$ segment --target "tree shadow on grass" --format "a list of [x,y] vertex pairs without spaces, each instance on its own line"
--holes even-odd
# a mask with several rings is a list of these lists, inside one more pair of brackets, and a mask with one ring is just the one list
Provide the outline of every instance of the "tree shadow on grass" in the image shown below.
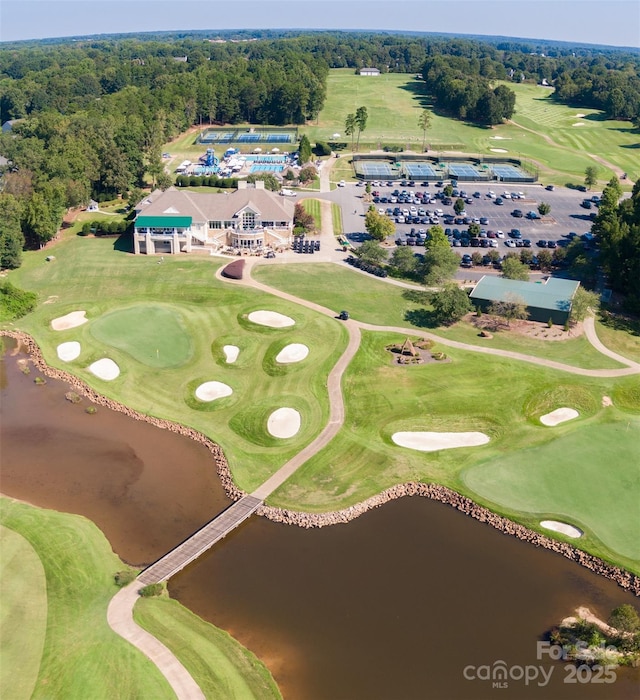
[[640,319],[626,315],[613,313],[602,310],[599,315],[599,319],[602,324],[610,329],[623,331],[628,333],[633,336],[640,337]]
[[439,324],[433,311],[428,309],[412,309],[405,312],[404,319],[412,325],[421,328],[428,328],[432,329],[438,327]]

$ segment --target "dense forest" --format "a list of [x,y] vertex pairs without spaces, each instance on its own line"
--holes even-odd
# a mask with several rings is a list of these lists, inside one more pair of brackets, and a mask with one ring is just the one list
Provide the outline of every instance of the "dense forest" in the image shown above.
[[498,123],[513,114],[514,94],[504,82],[495,87],[494,81],[546,81],[556,85],[557,99],[603,109],[607,115],[637,121],[640,114],[640,54],[632,51],[544,44],[498,39],[492,42],[434,35],[321,32],[264,32],[221,35],[203,32],[188,34],[83,38],[72,41],[29,42],[0,45],[0,122],[13,121],[11,130],[0,135],[0,155],[7,160],[0,182],[0,267],[19,266],[22,247],[37,247],[56,235],[66,208],[118,195],[136,199],[145,183],[170,184],[161,162],[161,145],[191,126],[206,123],[302,124],[317,117],[324,103],[329,68],[375,66],[382,71],[421,73],[438,109],[456,118],[487,124]]
[[600,251],[600,260],[614,290],[625,295],[625,305],[628,310],[640,315],[640,181],[636,181],[631,197],[620,200],[622,192],[618,182],[614,177],[604,190],[597,217],[591,231],[598,236]]

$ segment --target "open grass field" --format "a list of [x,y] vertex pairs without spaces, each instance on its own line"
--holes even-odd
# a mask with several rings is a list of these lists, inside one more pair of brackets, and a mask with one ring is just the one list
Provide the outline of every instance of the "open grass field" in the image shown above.
[[[18,700],[31,698],[36,684],[45,640],[47,613],[47,596],[45,572],[37,552],[22,535],[4,526],[0,526],[0,615],[0,697]],[[14,669],[20,669],[20,673],[14,673]]]
[[313,216],[315,229],[320,232],[322,226],[321,215],[321,202],[317,199],[313,199],[307,198],[302,200],[301,200],[304,208],[307,213]]
[[[328,417],[328,400],[325,386],[326,376],[343,350],[347,332],[332,319],[256,291],[217,282],[213,273],[224,261],[201,258],[166,256],[162,265],[153,257],[128,255],[115,250],[113,240],[71,238],[56,245],[54,262],[45,263],[45,250],[26,257],[25,264],[11,277],[15,284],[38,292],[43,302],[36,311],[15,325],[35,336],[49,364],[71,371],[102,393],[143,412],[189,425],[222,444],[239,487],[251,491],[320,432]],[[269,413],[283,406],[296,407],[302,414],[302,428],[296,436],[282,441],[270,436],[265,428]],[[295,319],[295,327],[274,330],[248,322],[249,312],[262,309],[280,312]],[[195,398],[196,387],[207,381],[222,381],[233,389],[232,396],[205,403]],[[122,373],[111,383],[97,379],[86,368],[93,362],[106,356],[116,362]],[[75,310],[86,310],[89,323],[58,333],[50,328],[51,320]],[[276,364],[275,357],[288,343],[304,343],[311,351],[303,363]],[[56,346],[64,341],[79,341],[83,352],[75,362],[65,363],[57,359]],[[222,349],[225,344],[241,347],[237,362],[227,365]]]
[[[2,621],[0,683],[3,698],[18,700],[22,698],[108,699],[115,698],[175,698],[173,692],[155,666],[142,654],[108,627],[106,616],[108,603],[117,590],[113,577],[116,572],[126,568],[113,552],[101,532],[86,518],[37,508],[3,498],[0,502],[0,521],[2,525],[2,593],[0,607]],[[175,601],[159,598],[140,600],[135,609],[136,621],[160,636],[171,636],[166,641],[208,696],[240,700],[262,700],[281,697],[266,667],[227,634],[202,621]]]
[[332,222],[334,235],[339,236],[343,234],[344,230],[343,226],[342,211],[340,206],[335,203],[331,203]]
[[202,620],[176,601],[164,596],[154,600],[141,598],[136,605],[133,616],[136,622],[154,635],[179,657],[187,669],[198,682],[206,698],[272,700],[282,697],[271,675],[263,664],[250,652],[240,645],[227,633]]
[[[273,505],[317,511],[349,506],[399,482],[414,480],[433,481],[444,484],[538,530],[536,518],[523,518],[523,512],[557,513],[556,504],[563,503],[563,515],[588,526],[584,513],[599,513],[597,521],[617,520],[614,538],[602,527],[585,527],[587,535],[581,545],[599,555],[640,571],[640,557],[629,543],[640,538],[635,506],[640,498],[640,479],[631,477],[639,460],[624,463],[624,459],[638,454],[638,415],[602,408],[601,399],[614,385],[629,389],[636,380],[585,379],[504,359],[477,355],[440,346],[453,361],[408,367],[392,364],[386,345],[403,341],[403,336],[364,332],[362,344],[343,381],[347,405],[346,425],[332,442],[310,460],[269,499]],[[553,475],[562,446],[554,439],[559,436],[567,440],[567,449],[589,433],[589,444],[599,443],[598,450],[581,449],[576,465],[589,463],[590,487],[576,488],[574,477],[555,480],[556,498],[542,509],[538,491],[521,490],[516,506],[497,498],[505,491],[491,488],[492,481],[479,495],[463,477],[479,465],[488,470],[505,459],[512,465],[536,463],[546,474]],[[482,431],[491,438],[487,446],[423,453],[398,447],[390,440],[394,431]],[[562,405],[578,409],[580,418],[554,430],[541,425],[538,417]],[[617,437],[630,423],[629,434],[624,444]],[[624,500],[616,502],[615,495],[622,488],[627,489]],[[640,411],[640,400],[635,405],[636,414]],[[531,455],[525,462],[520,456]]]
[[[41,617],[24,613],[19,637],[28,642],[23,651],[30,662],[25,669],[25,677],[35,685],[31,694],[23,684],[22,663],[10,665],[5,661],[3,645],[3,662],[0,666],[2,679],[3,697],[17,698],[13,688],[26,694],[21,697],[46,698],[130,698],[137,697],[170,698],[175,697],[168,684],[153,664],[109,628],[106,618],[107,603],[118,590],[113,581],[114,574],[125,567],[113,553],[106,539],[94,525],[84,518],[38,509],[2,498],[0,513],[1,524],[24,538],[41,564],[46,582],[45,599],[38,604],[39,612],[44,615],[45,627],[43,631]],[[13,564],[12,572],[13,585],[20,587],[23,598],[29,598],[33,589],[36,596],[41,596],[41,578],[29,565],[23,570]],[[8,601],[2,601],[3,612]],[[13,641],[7,651],[12,651]]]
[[466,485],[474,492],[504,507],[519,511],[534,512],[570,523],[591,532],[613,551],[633,560],[640,561],[640,527],[630,526],[628,514],[637,513],[640,493],[640,439],[640,418],[626,414],[621,416],[610,412],[608,421],[593,425],[588,422],[574,429],[564,428],[557,439],[537,448],[530,448],[471,468],[462,475]]
[[[278,265],[257,267],[252,273],[256,279],[275,288],[315,302],[335,310],[347,309],[354,319],[378,325],[406,326],[409,332],[418,333],[424,330],[466,343],[510,350],[590,369],[618,368],[622,365],[596,351],[584,337],[570,338],[565,341],[552,341],[518,336],[507,332],[496,332],[491,340],[478,338],[478,331],[471,324],[459,323],[450,328],[437,328],[415,325],[421,318],[419,312],[427,308],[404,298],[402,288],[384,282],[342,266],[327,263],[290,266]],[[331,284],[321,282],[330,278]],[[407,321],[406,314],[412,319]]]
[[[619,167],[635,180],[640,174],[636,153],[640,136],[630,123],[604,119],[600,111],[570,107],[554,102],[551,89],[533,85],[508,83],[508,87],[516,93],[516,110],[512,122],[487,129],[434,113],[426,138],[432,154],[453,150],[475,155],[514,157],[538,162],[540,179],[558,184],[583,183],[585,167],[593,165],[599,168],[599,177],[602,185],[610,179],[613,172],[588,154],[593,154]],[[421,109],[432,108],[422,91],[422,83],[412,75],[391,73],[372,78],[358,76],[348,69],[336,69],[329,72],[327,98],[316,124],[308,124],[307,132],[311,140],[331,140],[332,133],[341,133],[343,141],[351,142],[344,134],[344,122],[347,114],[362,106],[367,107],[369,117],[366,129],[361,135],[360,149],[363,153],[390,143],[421,152],[423,135],[417,124]],[[503,149],[506,153],[499,153],[491,149]],[[577,114],[586,115],[578,119]]]

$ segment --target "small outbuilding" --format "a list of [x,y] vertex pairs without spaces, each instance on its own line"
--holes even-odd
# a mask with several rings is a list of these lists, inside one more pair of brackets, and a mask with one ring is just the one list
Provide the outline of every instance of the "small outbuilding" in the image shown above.
[[379,76],[380,74],[380,70],[376,68],[370,67],[364,67],[359,70],[359,75],[364,76]]
[[514,298],[521,299],[526,305],[530,320],[541,322],[548,322],[550,318],[554,324],[563,325],[569,320],[574,296],[580,282],[552,277],[543,280],[534,282],[513,280],[485,275],[478,282],[469,296],[473,304],[486,311],[493,302],[508,301]]

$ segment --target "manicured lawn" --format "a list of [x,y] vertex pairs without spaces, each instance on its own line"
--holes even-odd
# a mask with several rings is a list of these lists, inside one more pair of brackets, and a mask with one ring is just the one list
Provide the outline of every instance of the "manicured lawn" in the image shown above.
[[[407,327],[408,331],[418,334],[423,330],[466,343],[510,350],[557,361],[584,368],[618,368],[622,365],[596,351],[584,337],[572,338],[565,341],[545,341],[541,339],[524,337],[504,331],[495,333],[492,340],[478,338],[478,332],[471,324],[459,323],[450,328],[419,327],[405,318],[405,314],[429,308],[406,300],[403,296],[403,289],[349,269],[350,268],[329,264],[298,265],[294,267],[274,266],[258,266],[253,272],[254,277],[264,283],[336,310],[347,309],[352,317],[357,320],[378,325],[394,325]],[[414,322],[419,322],[419,315],[413,315]],[[331,284],[325,282],[330,278]]]
[[[113,575],[126,567],[117,557],[100,531],[86,518],[37,508],[5,499],[0,499],[0,515],[2,542],[2,591],[0,611],[2,621],[0,679],[3,698],[57,698],[74,699],[149,698],[158,699],[175,697],[165,679],[148,659],[108,627],[106,613],[109,601],[117,591]],[[175,601],[165,598],[139,600],[135,610],[136,619],[163,639],[188,669],[208,697],[221,697],[242,700],[280,698],[279,691],[265,666],[226,633],[202,621]]]
[[574,429],[562,428],[558,438],[534,449],[526,449],[468,469],[462,477],[472,491],[500,506],[513,510],[540,514],[573,524],[593,534],[613,551],[631,560],[640,561],[640,524],[637,517],[640,492],[640,418],[611,413],[608,420],[585,424]]
[[[332,319],[256,291],[216,281],[213,273],[225,261],[191,257],[165,256],[163,264],[153,257],[127,255],[114,249],[113,241],[80,238],[61,242],[55,249],[56,261],[44,263],[44,251],[27,256],[24,266],[11,275],[17,286],[38,292],[46,303],[16,325],[35,336],[50,364],[72,371],[102,393],[140,411],[188,425],[211,437],[223,447],[239,487],[251,491],[318,434],[328,418],[328,401],[325,384],[327,374],[340,355],[346,339],[345,329]],[[296,436],[282,441],[271,437],[266,431],[267,414],[293,401],[302,414],[302,428]],[[272,329],[247,322],[246,315],[262,308],[290,316],[297,322],[292,328]],[[195,399],[197,385],[209,381],[222,381],[234,390],[230,397],[207,403]],[[100,381],[85,368],[103,356],[114,360],[122,370],[120,376],[112,382]],[[302,343],[311,349],[307,359],[299,363],[278,366],[274,358],[288,343]],[[88,324],[61,332],[51,330],[50,320],[75,310],[87,311]],[[74,340],[81,343],[81,356],[72,363],[61,362],[55,353],[58,343]],[[242,348],[237,363],[227,365],[222,349],[225,344]],[[157,326],[145,315],[158,313],[163,326]],[[248,423],[258,432],[248,435]]]
[[[403,289],[342,266],[330,263],[290,265],[257,266],[251,273],[256,279],[275,288],[294,294],[301,298],[313,301],[335,311],[346,309],[354,319],[378,325],[406,325],[409,329],[411,325],[404,320],[406,311],[420,308],[417,304],[406,301],[402,296]],[[415,329],[416,334],[421,329]]]
[[[462,151],[472,156],[485,155],[511,157],[538,161],[540,180],[559,184],[583,182],[585,168],[593,164],[598,168],[600,181],[604,185],[613,173],[587,154],[596,154],[628,172],[632,182],[640,173],[633,148],[637,141],[637,132],[630,123],[603,119],[602,113],[592,109],[571,107],[554,102],[551,90],[538,86],[508,82],[507,86],[516,93],[516,110],[512,122],[489,128],[482,128],[435,113],[426,138],[433,156],[448,150]],[[432,108],[422,91],[422,82],[407,74],[384,74],[374,79],[358,76],[348,69],[330,70],[325,106],[319,116],[318,124],[306,128],[310,139],[330,140],[334,132],[340,133],[351,149],[350,138],[343,136],[346,115],[364,105],[368,111],[367,126],[360,139],[360,152],[367,152],[390,143],[415,151],[421,151],[423,135],[417,124],[419,114],[423,108]],[[346,179],[350,176],[339,171],[334,174],[333,180]],[[501,153],[491,149],[500,149],[507,152]]]
[[[113,580],[114,573],[125,567],[114,554],[101,532],[90,522],[84,518],[38,509],[2,498],[0,514],[2,525],[24,537],[41,562],[46,580],[46,598],[40,607],[45,616],[46,631],[43,642],[42,619],[24,614],[22,620],[25,626],[19,636],[28,638],[29,646],[24,650],[32,664],[38,657],[38,665],[33,698],[86,698],[99,699],[144,697],[168,699],[174,697],[169,685],[154,665],[133,647],[114,633],[107,624],[106,611],[110,599],[118,591]],[[30,568],[23,572],[14,566],[11,580],[29,597],[33,583],[38,594],[38,578]],[[2,661],[3,688],[12,687],[17,680],[19,691],[22,684],[22,664],[11,666]],[[2,696],[11,698],[18,697],[11,690]],[[27,677],[34,672],[27,667]]]
[[106,345],[122,350],[142,364],[159,369],[181,366],[189,360],[193,349],[190,339],[180,318],[174,310],[153,304],[138,304],[131,307],[106,314],[98,318],[91,326],[91,333],[98,340]]
[[307,198],[302,200],[301,200],[304,208],[307,213],[312,215],[314,219],[314,224],[317,231],[320,231],[322,224],[321,219],[321,215],[320,200]]
[[[629,456],[632,435],[638,443],[637,419],[612,409],[614,421],[600,401],[614,386],[629,387],[632,380],[585,379],[522,363],[439,347],[453,360],[449,363],[432,363],[411,367],[393,366],[386,345],[403,341],[403,336],[364,332],[362,346],[343,379],[347,410],[345,426],[330,444],[310,460],[268,500],[274,505],[316,511],[345,507],[400,482],[412,480],[436,481],[479,500],[461,474],[479,464],[490,465],[503,458],[517,462],[522,454],[535,455],[536,463],[547,464],[550,471],[556,463],[555,439],[560,435],[583,435],[609,421],[624,429],[631,419],[628,448],[620,457]],[[603,452],[612,447],[614,432],[603,434],[603,445],[593,456],[592,470],[601,469],[599,480],[615,490],[614,484],[621,479],[630,491],[619,507],[611,499],[600,502],[598,488],[575,490],[571,478],[559,483],[560,495],[579,521],[584,508],[593,511],[601,507],[603,520],[610,515],[633,530],[634,505],[640,497],[640,483],[626,478],[633,468],[629,463],[619,467],[619,459],[603,459]],[[394,431],[480,431],[491,438],[487,446],[424,453],[398,447],[390,440]],[[640,571],[640,558],[631,557],[595,530],[583,546],[616,562],[623,556],[626,565]],[[581,417],[555,430],[541,426],[539,416],[561,406],[577,408]],[[523,511],[491,497],[490,488],[480,493],[480,502],[491,500],[494,508],[522,521]],[[536,526],[525,517],[526,524]],[[640,410],[640,399],[635,410]]]
[[608,348],[618,353],[627,358],[640,362],[640,321],[626,320],[610,320],[605,323],[600,320],[596,320],[596,331],[599,338],[604,344]]
[[339,236],[343,234],[343,228],[342,211],[340,206],[335,203],[331,203],[332,218],[332,222],[334,235]]
[[134,615],[136,622],[153,634],[177,655],[190,673],[198,682],[207,698],[221,698],[232,700],[270,700],[282,697],[269,671],[253,654],[239,644],[227,633],[202,620],[177,602],[167,597],[152,600],[141,598],[136,605]]
[[0,666],[0,697],[18,700],[31,698],[37,681],[45,639],[47,615],[47,596],[45,572],[37,552],[22,535],[4,526],[0,526],[0,620],[0,652],[2,659]]

